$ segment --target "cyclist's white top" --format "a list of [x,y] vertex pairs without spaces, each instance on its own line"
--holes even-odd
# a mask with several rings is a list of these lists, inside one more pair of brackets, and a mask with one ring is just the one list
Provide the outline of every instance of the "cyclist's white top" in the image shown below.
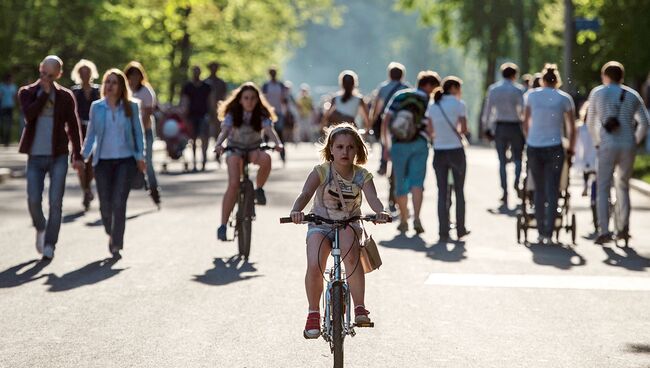
[[[243,112],[243,123],[238,127],[234,126],[233,116],[230,113],[226,114],[225,118],[222,124],[222,128],[229,127],[233,127],[228,138],[228,145],[247,148],[259,145],[262,141],[262,132],[254,129],[250,122],[250,119],[252,114],[248,112]],[[262,129],[272,126],[272,121],[267,118],[262,118]]]
[[[335,170],[330,162],[327,162],[314,167],[320,178],[320,185],[316,192],[311,213],[315,214],[319,216],[335,220],[342,220],[354,216],[361,216],[362,192],[363,185],[367,182],[372,179],[372,174],[364,168],[360,166],[354,165],[353,177],[352,180],[348,180],[339,175],[335,175]],[[333,180],[337,176],[340,187],[342,196],[345,203],[341,203],[336,182]]]

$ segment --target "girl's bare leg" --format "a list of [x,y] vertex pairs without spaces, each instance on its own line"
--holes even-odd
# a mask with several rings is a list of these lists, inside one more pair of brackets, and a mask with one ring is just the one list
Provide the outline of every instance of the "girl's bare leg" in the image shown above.
[[222,215],[221,224],[223,225],[227,224],[228,220],[236,202],[239,188],[240,177],[242,161],[241,157],[232,155],[226,159],[227,164],[228,174],[228,186],[222,201]]
[[307,269],[305,279],[305,287],[310,311],[318,311],[320,304],[320,298],[323,291],[323,274],[320,270],[325,270],[328,255],[331,249],[331,243],[329,239],[322,234],[318,233],[314,233],[307,238]]

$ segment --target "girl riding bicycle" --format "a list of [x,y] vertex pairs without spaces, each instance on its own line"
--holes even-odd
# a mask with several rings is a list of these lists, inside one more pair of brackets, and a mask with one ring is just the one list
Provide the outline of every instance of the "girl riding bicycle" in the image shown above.
[[[274,142],[276,151],[282,151],[283,147],[278,136],[273,127],[273,122],[277,119],[273,109],[262,95],[256,85],[251,82],[246,82],[234,91],[226,101],[219,107],[219,120],[222,121],[221,132],[217,139],[215,151],[220,155],[224,152],[223,143],[227,137],[229,146],[243,149],[257,147],[263,142],[262,131]],[[236,202],[243,160],[242,152],[235,150],[229,150],[226,156],[226,161],[228,169],[228,186],[223,199],[221,224],[216,233],[219,240],[226,241],[227,222]],[[258,205],[266,205],[266,199],[263,187],[269,176],[271,169],[271,158],[268,153],[261,151],[253,151],[248,154],[248,161],[259,166],[256,179],[256,201]]]
[[[377,215],[377,222],[389,221],[390,215],[383,211],[383,205],[378,198],[372,176],[365,168],[358,166],[366,163],[368,152],[367,147],[354,125],[343,123],[326,128],[326,137],[320,152],[323,163],[314,167],[307,179],[301,193],[295,201],[291,213],[291,220],[298,225],[303,221],[305,215],[302,211],[316,193],[311,212],[322,217],[335,220],[344,219],[361,214],[362,193],[365,194],[368,204]],[[307,258],[308,266],[305,278],[305,283],[309,308],[304,334],[305,338],[312,339],[320,336],[320,315],[319,302],[323,287],[322,272],[325,268],[329,251],[334,240],[334,230],[329,224],[316,225],[310,224],[307,233]],[[352,297],[355,307],[355,323],[369,323],[368,310],[364,307],[365,275],[359,263],[360,252],[359,241],[362,233],[361,222],[356,222],[339,231],[339,240]]]

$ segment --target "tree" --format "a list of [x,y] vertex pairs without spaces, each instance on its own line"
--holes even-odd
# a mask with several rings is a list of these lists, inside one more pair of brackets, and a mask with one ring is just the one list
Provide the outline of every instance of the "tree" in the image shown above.
[[[129,60],[138,60],[143,63],[159,96],[171,102],[177,94],[177,88],[186,78],[190,64],[204,65],[210,61],[218,61],[224,66],[222,76],[234,83],[260,78],[269,64],[280,63],[288,54],[290,48],[302,41],[302,25],[308,21],[322,22],[328,20],[336,22],[340,8],[331,0],[127,0],[120,1],[107,0],[7,0],[0,3],[0,42],[8,56],[0,60],[0,71],[15,70],[19,84],[36,77],[37,64],[46,54],[57,54],[65,61],[64,70],[68,72],[79,58],[92,59],[102,71],[110,67],[122,68]],[[63,78],[62,84],[70,84],[69,79]]]

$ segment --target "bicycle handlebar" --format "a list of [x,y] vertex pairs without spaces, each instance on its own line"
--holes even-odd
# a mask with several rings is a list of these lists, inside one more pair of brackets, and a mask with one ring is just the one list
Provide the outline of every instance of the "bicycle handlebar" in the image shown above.
[[[359,220],[372,222],[376,221],[376,215],[354,216],[350,218],[343,220],[333,220],[321,217],[317,215],[311,214],[305,214],[303,221],[305,223],[311,223],[318,224],[325,223],[334,225],[338,225],[342,226]],[[291,217],[280,217],[280,224],[293,223]],[[387,222],[392,222],[392,218],[389,218]]]

